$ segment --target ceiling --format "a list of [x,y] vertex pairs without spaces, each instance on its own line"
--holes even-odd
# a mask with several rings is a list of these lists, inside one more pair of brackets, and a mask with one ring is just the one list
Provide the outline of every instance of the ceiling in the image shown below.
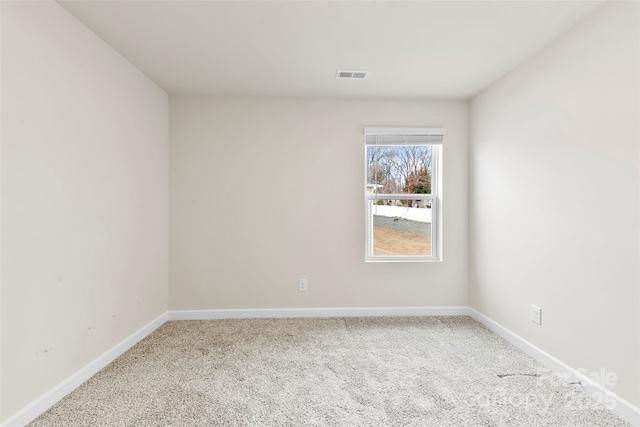
[[[215,94],[291,96],[471,98],[602,5],[600,1],[222,1],[59,1],[62,6],[170,94]],[[371,71],[366,80],[336,80],[336,69]]]

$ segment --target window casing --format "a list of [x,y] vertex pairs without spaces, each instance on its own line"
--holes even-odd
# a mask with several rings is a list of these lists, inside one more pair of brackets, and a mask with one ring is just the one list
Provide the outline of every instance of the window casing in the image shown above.
[[446,131],[441,128],[365,128],[365,262],[388,261],[442,261],[442,223],[441,219],[442,205],[442,142]]

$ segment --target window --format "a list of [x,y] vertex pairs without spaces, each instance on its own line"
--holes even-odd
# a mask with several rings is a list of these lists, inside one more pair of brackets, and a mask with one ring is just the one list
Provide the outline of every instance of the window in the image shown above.
[[366,245],[365,261],[441,261],[441,200],[442,184],[441,174],[442,142],[446,130],[439,128],[365,128],[365,179]]

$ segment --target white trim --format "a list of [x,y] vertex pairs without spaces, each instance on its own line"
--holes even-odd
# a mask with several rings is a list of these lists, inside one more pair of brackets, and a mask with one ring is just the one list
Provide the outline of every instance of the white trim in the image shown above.
[[469,316],[469,307],[463,306],[453,306],[451,307],[362,307],[340,308],[293,308],[271,309],[226,309],[169,311],[168,321],[177,320],[198,320],[231,319],[276,318],[307,318],[356,317],[415,316]]
[[128,337],[75,373],[36,399],[19,411],[5,420],[1,424],[2,427],[12,427],[23,426],[29,423],[39,416],[106,366],[154,331],[167,321],[168,317],[167,311],[159,316]]
[[436,195],[436,199],[432,203],[432,219],[431,242],[432,256],[435,256],[439,261],[443,261],[443,225],[442,207],[443,201],[443,185],[442,187],[443,177],[442,172],[444,163],[443,156],[444,147],[433,146],[432,149],[432,172],[431,193]]
[[437,196],[434,194],[427,194],[415,193],[417,194],[409,193],[376,193],[374,194],[367,194],[366,197],[367,200],[436,200]]
[[587,393],[595,398],[597,396],[601,396],[605,398],[604,402],[613,402],[615,405],[612,411],[636,427],[640,426],[640,409],[603,386],[595,382],[575,369],[546,352],[508,329],[469,306],[469,316],[520,349],[545,366],[555,372],[568,376],[569,381],[580,381]]
[[446,133],[446,129],[442,128],[426,128],[382,127],[364,127],[364,135],[440,135],[444,136]]
[[408,256],[404,255],[390,256],[383,256],[375,255],[371,256],[365,255],[365,263],[390,262],[396,262],[400,263],[405,262],[442,262],[442,260],[436,256]]

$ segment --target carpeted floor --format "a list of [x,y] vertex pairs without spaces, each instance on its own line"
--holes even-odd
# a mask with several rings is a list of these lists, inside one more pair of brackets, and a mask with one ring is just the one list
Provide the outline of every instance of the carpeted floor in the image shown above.
[[621,419],[598,404],[577,386],[564,383],[528,356],[468,317],[398,317],[384,318],[280,319],[191,321],[173,321],[165,324],[34,421],[28,426],[422,426],[446,427],[451,426],[563,426],[629,426]]

